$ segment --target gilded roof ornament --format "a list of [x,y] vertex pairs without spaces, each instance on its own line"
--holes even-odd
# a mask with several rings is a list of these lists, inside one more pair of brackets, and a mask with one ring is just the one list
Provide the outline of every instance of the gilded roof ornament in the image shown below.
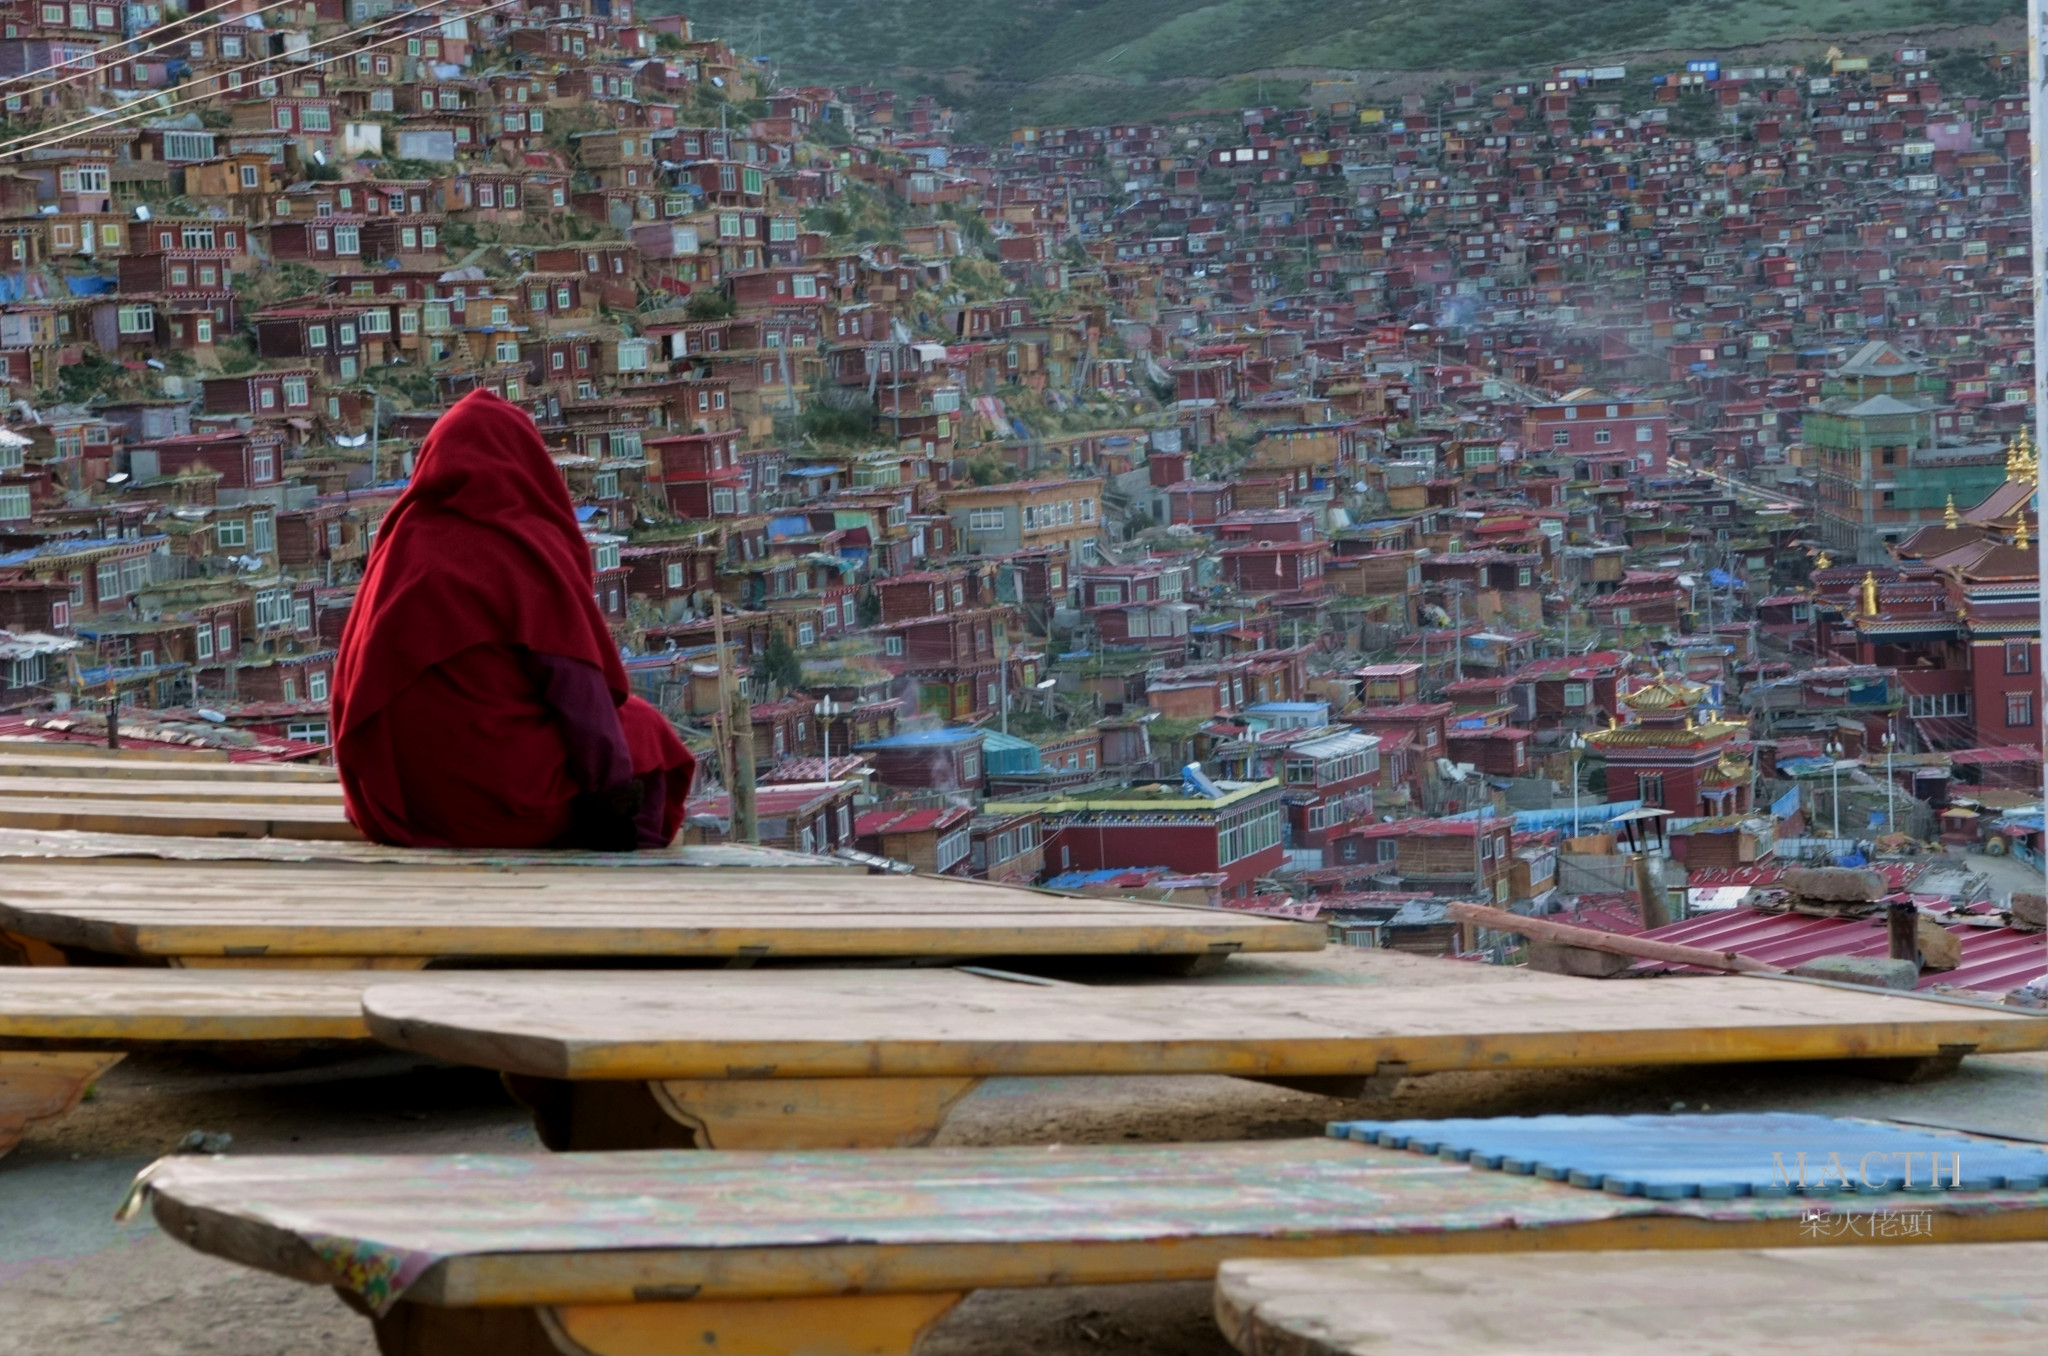
[[2007,449],[2007,481],[2026,484],[2037,484],[2039,471],[2037,454],[2033,446],[2027,430],[2023,427],[2017,433]]
[[1947,498],[1943,516],[1943,521],[1946,528],[1952,531],[1958,529],[1960,518],[1952,493]]

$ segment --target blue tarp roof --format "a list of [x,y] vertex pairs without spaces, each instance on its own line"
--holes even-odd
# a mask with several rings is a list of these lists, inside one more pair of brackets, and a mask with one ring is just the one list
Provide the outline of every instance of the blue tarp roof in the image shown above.
[[879,749],[957,744],[985,737],[987,732],[971,727],[948,727],[939,729],[905,732],[881,740],[856,745],[862,749]]

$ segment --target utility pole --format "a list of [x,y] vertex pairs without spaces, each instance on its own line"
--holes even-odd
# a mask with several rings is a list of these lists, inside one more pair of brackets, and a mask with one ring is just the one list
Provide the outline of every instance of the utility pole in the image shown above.
[[1453,645],[1454,673],[1454,681],[1462,681],[1462,591],[1457,585],[1457,581],[1453,581],[1451,591],[1454,604]]
[[[2034,443],[2037,459],[2048,430],[2048,364],[2038,360],[2048,342],[2048,184],[2038,165],[2040,150],[2035,149],[2036,169],[2029,177],[2031,201],[2031,265],[2034,335]],[[2048,0],[2028,0],[2028,64],[2030,104],[2030,147],[2039,148],[2048,142],[2048,64]],[[2039,632],[2044,646],[2048,646],[2048,579],[2037,564],[2037,593],[2042,625]],[[2048,692],[2037,684],[2034,704],[2039,711]],[[2037,560],[2048,559],[2048,548],[2036,542]]]

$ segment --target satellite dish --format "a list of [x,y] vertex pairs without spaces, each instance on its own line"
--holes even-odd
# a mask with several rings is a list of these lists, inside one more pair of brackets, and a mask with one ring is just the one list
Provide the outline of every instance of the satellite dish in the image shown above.
[[106,477],[104,484],[111,486],[117,486],[127,483],[131,477],[128,472],[116,472]]

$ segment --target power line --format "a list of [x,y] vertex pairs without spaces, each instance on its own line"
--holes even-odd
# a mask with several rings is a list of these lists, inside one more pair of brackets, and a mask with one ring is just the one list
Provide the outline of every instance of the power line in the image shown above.
[[[140,118],[152,117],[184,105],[216,99],[231,92],[230,87],[218,87],[180,99],[123,112],[88,115],[59,126],[24,135],[10,142],[0,143],[0,160],[23,155]],[[361,54],[413,37],[411,31],[345,51],[335,52],[295,68],[303,70],[322,67],[344,57]],[[266,57],[205,78],[211,83],[253,68],[270,64],[277,57]],[[427,6],[380,20],[369,28],[401,18],[410,18],[451,0],[431,0]],[[525,0],[500,0],[496,3],[464,14],[480,16]],[[355,30],[307,47],[306,52],[316,51],[328,42],[351,38],[366,30]]]
[[[298,5],[304,0],[277,0],[273,4],[192,31],[133,53],[125,53],[120,58],[121,62],[135,60],[159,50],[177,45],[219,28],[242,24],[249,18],[289,5]],[[84,56],[70,58],[20,75],[7,77],[0,84],[29,79],[113,50],[113,48],[95,49]],[[8,94],[8,98],[23,98],[63,84],[104,67],[90,66],[78,72],[33,88]],[[160,25],[148,32],[160,31],[189,21],[186,17]],[[266,32],[270,30],[257,29],[252,31]]]

